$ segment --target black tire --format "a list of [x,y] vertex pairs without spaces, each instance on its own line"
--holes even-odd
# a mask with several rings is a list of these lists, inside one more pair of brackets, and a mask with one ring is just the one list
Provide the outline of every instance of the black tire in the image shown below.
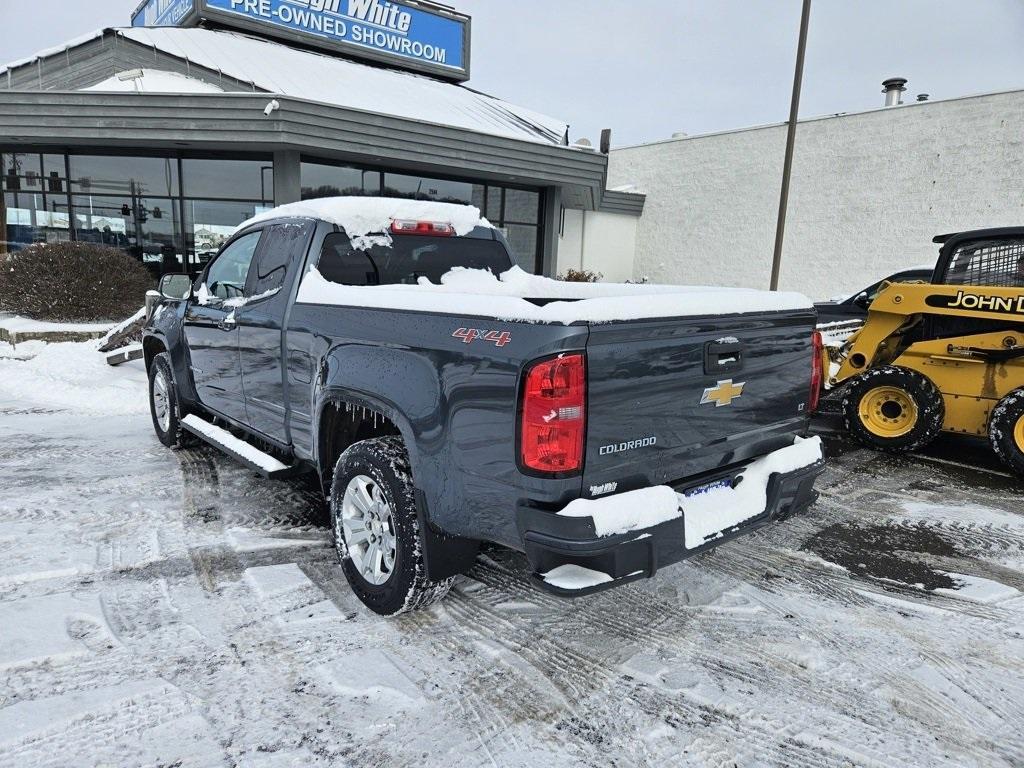
[[[177,393],[168,353],[164,352],[156,355],[151,362],[149,370],[149,402],[154,429],[160,442],[171,448],[185,447],[191,444],[190,435],[181,426],[180,420],[184,416]],[[163,395],[165,411],[161,411],[161,381],[164,386]]]
[[945,418],[944,400],[936,386],[925,376],[915,371],[897,366],[885,366],[867,372],[852,380],[844,392],[843,405],[844,423],[847,431],[866,446],[889,453],[903,453],[918,450],[929,444],[940,434]]
[[[441,599],[448,593],[454,578],[431,582],[427,577],[408,455],[401,438],[392,436],[367,440],[354,444],[343,453],[335,466],[330,497],[332,524],[337,552],[346,577],[354,593],[369,608],[380,615],[391,616],[425,607]],[[393,567],[386,567],[387,558],[382,558],[381,574],[387,576],[383,583],[375,584],[361,573],[360,568],[368,552],[361,543],[355,545],[357,551],[349,552],[343,521],[347,492],[358,488],[357,478],[368,478],[389,507],[389,520],[379,541],[383,542],[386,534],[394,544]],[[369,530],[369,525],[381,525],[375,518],[364,530]]]
[[1012,392],[1002,399],[993,411],[989,423],[989,440],[995,452],[1007,467],[1017,475],[1024,477],[1024,389],[1019,389]]

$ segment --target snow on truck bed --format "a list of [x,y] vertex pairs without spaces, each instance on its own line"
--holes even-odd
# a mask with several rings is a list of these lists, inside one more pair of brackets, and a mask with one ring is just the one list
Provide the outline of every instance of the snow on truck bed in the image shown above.
[[[299,303],[433,312],[455,315],[479,316],[508,321],[563,324],[582,322],[607,322],[668,317],[741,314],[812,308],[812,302],[802,294],[733,288],[636,284],[576,283],[535,276],[515,267],[497,277],[485,270],[456,269],[443,276],[439,285],[421,277],[418,285],[346,286],[328,281],[314,268],[304,277],[297,299]],[[327,198],[285,205],[244,222],[239,229],[261,221],[290,216],[325,220],[343,228],[355,244],[365,247],[391,243],[387,233],[393,220],[424,220],[450,223],[461,237],[479,226],[492,227],[474,206],[384,198]],[[550,302],[540,307],[530,299]]]

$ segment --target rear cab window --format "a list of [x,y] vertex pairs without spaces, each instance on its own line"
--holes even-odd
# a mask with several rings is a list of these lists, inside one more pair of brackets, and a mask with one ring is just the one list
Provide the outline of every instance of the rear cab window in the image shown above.
[[506,246],[489,230],[480,227],[469,236],[457,237],[444,237],[417,235],[391,235],[391,245],[374,245],[366,249],[355,249],[345,232],[330,233],[325,239],[317,265],[319,272],[328,281],[345,285],[360,286],[406,284],[415,285],[421,277],[438,284],[442,276],[457,267],[488,270],[497,276],[511,268],[513,263]]
[[1000,238],[966,243],[955,250],[950,260],[944,283],[950,285],[1007,287],[1024,287],[1024,240],[1011,238]]

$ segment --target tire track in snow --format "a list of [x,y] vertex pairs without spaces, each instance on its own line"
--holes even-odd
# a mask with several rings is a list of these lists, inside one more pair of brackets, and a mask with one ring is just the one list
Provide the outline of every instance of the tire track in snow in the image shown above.
[[[571,651],[551,639],[539,644],[534,638],[532,645],[525,646],[529,636],[520,636],[521,628],[509,621],[493,625],[503,617],[467,600],[464,605],[467,620],[490,625],[502,642],[514,652],[527,656],[534,666],[539,666],[559,688],[572,697],[571,701],[591,701],[596,698],[604,701],[612,691],[621,695],[623,684],[632,695],[643,687],[631,686],[617,665],[604,665],[588,657],[586,666],[581,667]],[[833,757],[830,752],[811,745],[803,746],[795,742],[786,747],[771,744],[774,725],[755,727],[750,724],[751,711],[746,713],[747,717],[663,694],[659,697],[653,694],[651,700],[658,702],[657,710],[673,712],[681,721],[706,724],[710,719],[718,730],[726,720],[744,721],[742,726],[737,726],[736,738],[750,738],[752,730],[759,736],[759,745],[775,751],[776,764],[786,765],[795,753],[802,753],[802,764],[811,766],[832,764]],[[615,726],[619,710],[608,712],[608,722],[595,721],[593,712],[584,707],[585,719],[607,737],[620,739],[623,754],[629,754],[629,734],[616,731]],[[721,660],[704,657],[705,666],[761,687],[767,682],[762,674],[746,674]],[[698,645],[707,639],[706,627],[696,628],[694,634],[704,639],[694,643]],[[575,716],[571,711],[562,717],[562,722],[571,722]]]

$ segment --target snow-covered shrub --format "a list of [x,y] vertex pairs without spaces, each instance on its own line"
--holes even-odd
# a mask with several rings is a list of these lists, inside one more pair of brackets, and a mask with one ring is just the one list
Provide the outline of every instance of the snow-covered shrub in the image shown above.
[[595,271],[581,269],[579,270],[571,268],[563,275],[559,275],[557,279],[569,282],[581,282],[594,283],[598,282],[603,278],[603,274]]
[[135,312],[144,301],[146,291],[154,287],[154,278],[142,264],[122,251],[90,243],[63,242],[50,244],[36,244],[18,252],[0,256],[0,310],[40,320],[63,322],[89,322],[121,319]]

